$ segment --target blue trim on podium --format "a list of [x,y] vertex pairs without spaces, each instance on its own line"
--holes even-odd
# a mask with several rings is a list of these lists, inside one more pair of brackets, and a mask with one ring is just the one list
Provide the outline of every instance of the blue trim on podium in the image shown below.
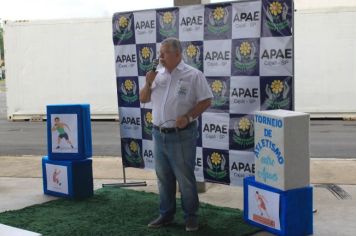
[[[81,199],[93,196],[93,184],[92,163],[91,159],[78,160],[70,161],[64,161],[50,160],[46,155],[42,160],[43,189],[45,194],[61,197],[70,198]],[[67,167],[68,194],[57,192],[50,190],[48,190],[47,186],[46,164],[50,164],[59,166],[63,166]]]
[[[91,131],[90,108],[90,104],[62,104],[60,105],[47,105],[47,143],[48,155],[49,159],[54,160],[79,160],[89,158],[92,156],[92,138]],[[51,120],[51,114],[77,114],[77,121],[78,135],[77,133],[78,141],[78,152],[74,153],[52,153],[52,134],[51,129],[52,125]]]
[[[279,235],[297,236],[302,235],[306,235],[313,234],[313,198],[312,187],[309,186],[307,187],[283,191],[261,183],[255,181],[255,177],[248,177],[244,179],[244,220],[248,223],[255,226],[259,227],[269,232]],[[280,218],[280,225],[281,231],[256,222],[249,219],[248,217],[249,213],[248,204],[249,199],[248,192],[248,186],[252,186],[271,192],[276,193],[280,195],[279,212]]]

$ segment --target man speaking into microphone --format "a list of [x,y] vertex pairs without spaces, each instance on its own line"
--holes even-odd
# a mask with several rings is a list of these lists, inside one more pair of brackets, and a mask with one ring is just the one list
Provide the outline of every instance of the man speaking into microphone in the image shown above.
[[159,59],[160,63],[163,67],[156,72],[155,69],[146,74],[146,83],[140,92],[140,101],[143,103],[152,102],[153,125],[153,135],[155,166],[156,173],[158,180],[158,185],[160,198],[159,211],[159,217],[147,225],[151,228],[158,228],[169,224],[173,221],[176,210],[176,181],[178,182],[181,194],[182,206],[186,225],[185,227],[186,231],[194,231],[198,230],[198,223],[197,214],[199,206],[199,202],[194,171],[195,165],[197,130],[197,119],[211,104],[212,93],[204,75],[202,72],[184,63],[182,59],[182,48],[179,40],[175,38],[167,38],[161,44],[159,55]]

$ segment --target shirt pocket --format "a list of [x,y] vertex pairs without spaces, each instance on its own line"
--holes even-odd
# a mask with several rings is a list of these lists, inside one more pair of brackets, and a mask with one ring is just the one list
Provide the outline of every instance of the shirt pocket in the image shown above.
[[156,86],[163,87],[163,88],[167,87],[168,84],[168,80],[166,78],[159,76],[160,77],[156,77],[156,79],[154,81]]
[[192,86],[190,81],[179,80],[177,84],[177,86],[175,92],[175,96],[179,99],[187,99],[189,95],[191,87]]

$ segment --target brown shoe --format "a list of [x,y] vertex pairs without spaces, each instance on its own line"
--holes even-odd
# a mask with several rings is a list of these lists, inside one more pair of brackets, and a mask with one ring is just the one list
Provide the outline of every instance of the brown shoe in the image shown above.
[[198,222],[197,218],[188,218],[186,221],[186,231],[190,232],[197,231],[199,228]]
[[148,224],[148,228],[158,228],[168,225],[173,222],[174,218],[175,217],[168,217],[160,216]]

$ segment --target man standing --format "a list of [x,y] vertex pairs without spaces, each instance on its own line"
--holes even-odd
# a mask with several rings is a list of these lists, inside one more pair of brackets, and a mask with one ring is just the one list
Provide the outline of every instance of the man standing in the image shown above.
[[143,103],[152,102],[153,123],[153,135],[155,166],[160,196],[159,217],[147,225],[151,228],[157,228],[171,223],[174,219],[174,215],[176,211],[176,180],[180,188],[182,205],[186,226],[186,231],[194,231],[198,230],[197,212],[199,205],[195,176],[194,174],[196,150],[197,125],[196,120],[211,104],[211,99],[213,96],[205,77],[200,71],[184,63],[182,59],[182,48],[178,39],[174,38],[167,38],[161,43],[159,59],[162,66],[164,67],[157,72],[151,71],[146,74],[146,83],[140,92],[140,101]]

